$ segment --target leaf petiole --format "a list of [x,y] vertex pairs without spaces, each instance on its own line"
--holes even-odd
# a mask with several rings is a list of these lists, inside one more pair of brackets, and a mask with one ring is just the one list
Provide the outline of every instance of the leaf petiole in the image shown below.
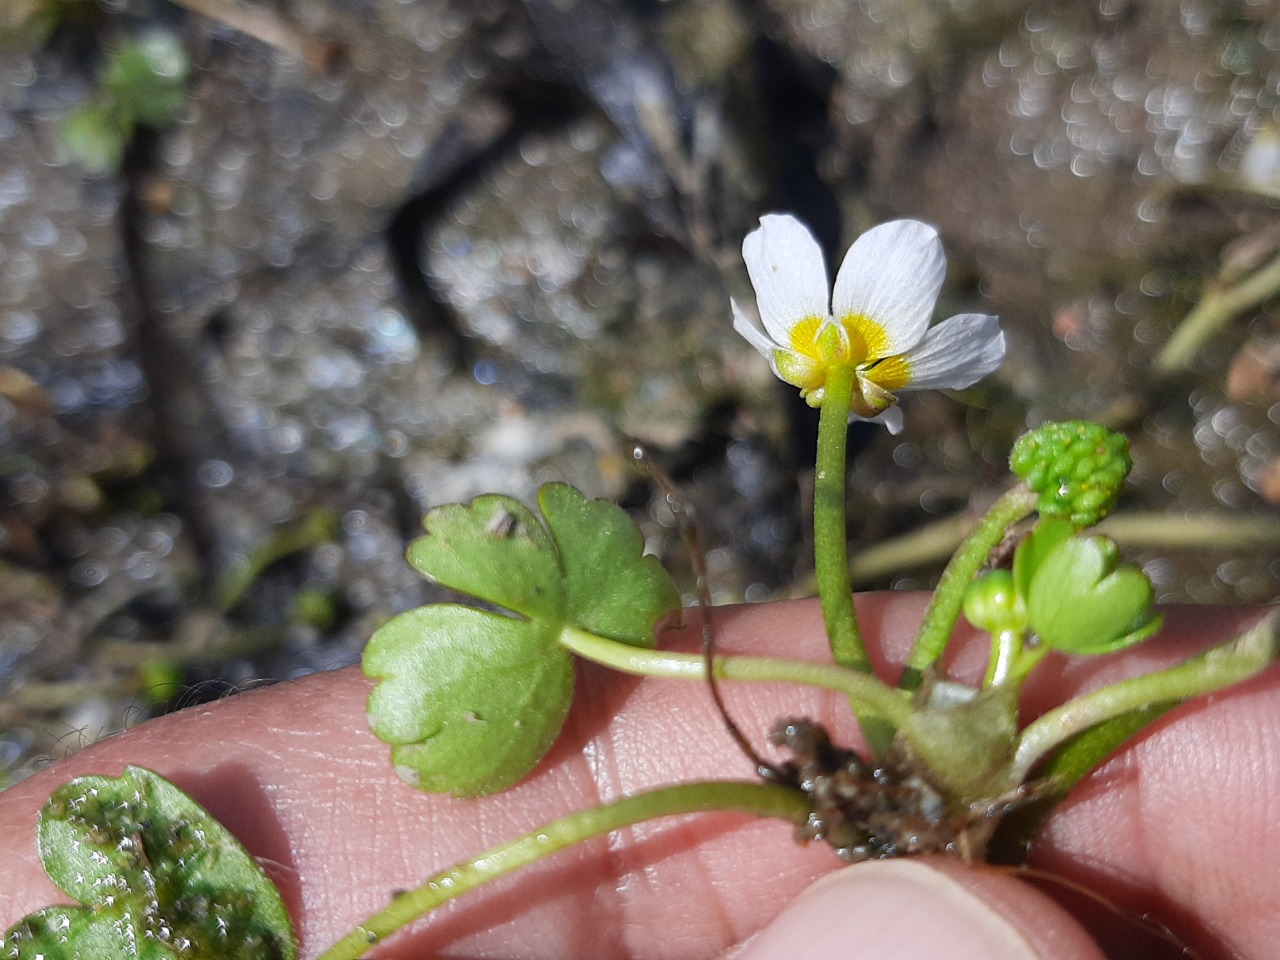
[[1044,714],[1025,727],[1018,738],[1012,773],[1015,781],[1025,780],[1037,762],[1060,744],[1093,727],[1134,711],[1163,704],[1176,703],[1241,682],[1251,677],[1276,660],[1280,652],[1280,610],[1263,618],[1258,624],[1238,637],[1166,669],[1121,681],[1080,697]]
[[322,954],[317,960],[349,960],[363,955],[380,941],[444,903],[491,880],[499,878],[569,846],[639,822],[665,816],[712,811],[740,812],[756,816],[782,819],[797,825],[803,823],[810,813],[809,800],[802,792],[776,784],[732,781],[701,781],[660,788],[565,816],[430,877],[418,887],[397,895],[387,907],[368,918]]
[[[713,660],[716,679],[749,682],[784,682],[812,686],[844,694],[859,712],[883,718],[897,728],[908,724],[914,714],[908,697],[871,675],[836,665],[780,658],[718,654]],[[633,647],[569,626],[560,631],[559,641],[562,646],[581,657],[629,674],[692,680],[706,680],[706,673],[703,655]]]

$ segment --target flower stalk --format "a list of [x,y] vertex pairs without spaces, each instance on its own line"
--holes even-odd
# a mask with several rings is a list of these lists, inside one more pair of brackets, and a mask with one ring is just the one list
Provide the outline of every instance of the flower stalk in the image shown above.
[[847,549],[846,492],[846,455],[849,407],[857,373],[850,365],[834,367],[828,374],[825,395],[821,408],[817,449],[813,509],[815,570],[824,623],[835,663],[849,669],[869,674],[871,666],[858,626],[852,595],[851,575]]
[[921,627],[899,683],[903,690],[919,689],[925,671],[936,662],[946,648],[962,608],[965,591],[975,575],[985,563],[990,553],[1001,541],[1010,527],[1027,516],[1035,509],[1038,496],[1023,484],[1018,484],[1001,496],[980,520],[946,566],[927,609]]
[[1015,664],[1023,653],[1024,633],[1013,629],[1002,629],[992,635],[992,650],[987,672],[983,682],[983,687],[988,688],[1008,682],[1013,675]]

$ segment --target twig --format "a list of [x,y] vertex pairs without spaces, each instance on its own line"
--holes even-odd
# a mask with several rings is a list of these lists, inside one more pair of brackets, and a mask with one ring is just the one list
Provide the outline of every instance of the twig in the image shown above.
[[[1110,537],[1123,547],[1133,549],[1203,550],[1258,550],[1280,548],[1280,520],[1224,511],[1185,515],[1153,511],[1126,511],[1107,518],[1096,528],[1097,532]],[[963,511],[907,533],[859,550],[851,564],[851,576],[855,585],[864,585],[892,574],[940,563],[951,555],[974,525],[974,516],[968,511]]]
[[1183,320],[1153,362],[1154,370],[1161,375],[1168,375],[1186,367],[1203,344],[1238,314],[1256,307],[1280,292],[1280,254],[1267,264],[1236,283],[1225,286],[1210,286],[1195,307]]
[[263,8],[248,6],[232,0],[169,0],[176,5],[224,25],[298,59],[314,69],[325,69],[332,61],[335,49],[333,42],[309,36],[279,16]]

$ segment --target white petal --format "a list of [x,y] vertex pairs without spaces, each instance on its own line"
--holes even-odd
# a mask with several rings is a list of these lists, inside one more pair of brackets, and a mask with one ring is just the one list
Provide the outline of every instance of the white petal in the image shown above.
[[884,329],[889,341],[881,355],[888,356],[902,353],[919,343],[927,328],[945,275],[946,265],[942,245],[934,228],[915,220],[899,220],[880,225],[861,235],[847,253],[837,276],[833,298],[833,315],[838,319],[853,314],[868,317]]
[[772,360],[772,354],[779,346],[771,340],[748,318],[731,297],[731,305],[734,329],[767,359]]
[[765,329],[781,345],[790,346],[789,330],[799,321],[807,317],[827,318],[829,308],[829,288],[825,264],[820,248],[811,233],[794,216],[771,214],[761,218],[761,226],[746,236],[743,245],[743,255],[756,296],[759,313]]
[[1005,354],[1005,339],[995,316],[967,314],[953,317],[930,329],[922,342],[904,358],[909,362],[911,381],[900,389],[908,390],[945,388],[960,389],[969,386],[998,368]]
[[891,435],[897,435],[903,429],[903,414],[901,408],[895,404],[873,418],[861,417],[855,414],[850,414],[849,421],[860,421],[883,424]]

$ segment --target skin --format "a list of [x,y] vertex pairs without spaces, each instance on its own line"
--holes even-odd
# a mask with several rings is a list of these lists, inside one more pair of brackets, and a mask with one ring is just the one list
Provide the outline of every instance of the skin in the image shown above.
[[[1273,669],[1245,684],[1170,712],[1080,786],[1056,814],[1032,853],[1035,869],[1090,888],[1113,905],[1106,908],[1062,886],[939,857],[897,873],[873,874],[855,866],[792,903],[811,884],[840,867],[825,846],[792,844],[788,825],[730,814],[659,820],[566,851],[455,902],[369,954],[376,957],[529,958],[673,959],[862,956],[855,945],[886,935],[936,921],[952,932],[951,956],[964,956],[965,924],[933,908],[933,883],[962,917],[970,901],[1030,952],[997,955],[1071,959],[1179,956],[1173,945],[1145,932],[1133,918],[1150,915],[1205,960],[1269,958],[1280,939],[1280,831],[1275,830],[1274,802],[1280,778],[1280,670]],[[443,867],[584,805],[679,780],[719,777],[751,779],[753,769],[725,734],[702,684],[630,678],[584,664],[568,724],[549,756],[518,786],[498,796],[466,801],[423,794],[397,781],[385,748],[364,727],[364,702],[371,684],[354,668],[309,677],[154,720],[57,763],[0,795],[0,928],[49,903],[66,901],[43,875],[34,852],[36,813],[54,786],[84,773],[115,775],[128,763],[150,767],[190,792],[258,857],[281,888],[298,928],[304,957],[313,957],[393,895]],[[1175,660],[1234,635],[1257,620],[1261,611],[1222,607],[1172,609],[1164,634],[1140,652],[1083,661],[1048,660],[1023,701],[1028,717],[1076,691]],[[796,601],[714,611],[720,650],[823,658],[826,644],[816,603]],[[753,741],[779,717],[807,715],[826,723],[841,742],[855,742],[846,704],[817,690],[744,684],[723,687],[729,709]],[[875,594],[858,597],[860,619],[879,671],[901,662],[924,607],[921,594]],[[986,652],[963,637],[952,667],[961,679],[980,679]],[[841,933],[839,954],[802,946],[814,932],[855,922],[862,935]],[[870,917],[857,914],[858,898],[834,893],[847,879],[876,895]],[[916,896],[858,877],[925,882]],[[663,636],[664,645],[697,648],[692,630]]]

